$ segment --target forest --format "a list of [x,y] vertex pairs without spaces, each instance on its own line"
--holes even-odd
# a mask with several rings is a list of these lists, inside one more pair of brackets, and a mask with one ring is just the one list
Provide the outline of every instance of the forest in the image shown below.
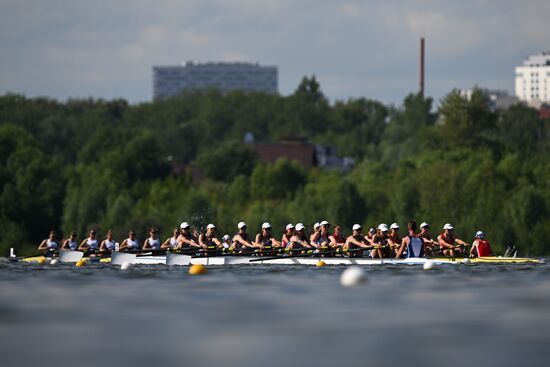
[[[315,77],[304,77],[291,96],[238,92],[223,94],[216,90],[188,92],[170,99],[129,105],[125,100],[73,99],[62,102],[47,98],[30,98],[15,94],[0,95],[0,256],[7,256],[10,246],[22,254],[31,254],[52,228],[63,237],[75,229],[81,241],[92,227],[102,236],[110,228],[119,242],[134,228],[142,241],[152,225],[159,228],[163,239],[170,236],[172,229],[184,220],[199,228],[215,222],[221,234],[233,234],[239,221],[247,222],[251,232],[256,232],[262,222],[270,221],[278,237],[287,223],[303,222],[310,230],[314,222],[325,219],[343,226],[347,235],[355,222],[367,228],[397,221],[403,230],[410,219],[430,222],[433,234],[439,233],[444,223],[452,223],[458,236],[470,243],[476,230],[483,230],[497,252],[514,243],[522,255],[550,254],[550,119],[540,118],[538,111],[519,103],[505,110],[493,110],[488,96],[477,88],[469,99],[454,90],[438,102],[414,93],[407,96],[399,107],[364,98],[330,102]],[[355,158],[356,166],[349,172],[329,171],[318,168],[305,169],[295,162],[282,159],[272,164],[263,163],[242,137],[250,131],[258,142],[277,142],[286,137],[307,137],[311,143],[335,146],[339,155]],[[192,166],[200,172],[200,178],[192,174]],[[174,167],[188,167],[176,173]]]

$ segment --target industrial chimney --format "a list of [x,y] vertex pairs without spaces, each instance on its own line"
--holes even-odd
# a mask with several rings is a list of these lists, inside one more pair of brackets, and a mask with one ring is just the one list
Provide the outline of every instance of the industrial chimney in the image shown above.
[[421,97],[424,97],[424,72],[425,42],[423,36],[420,40],[420,73],[419,78],[420,76],[419,87],[419,93]]

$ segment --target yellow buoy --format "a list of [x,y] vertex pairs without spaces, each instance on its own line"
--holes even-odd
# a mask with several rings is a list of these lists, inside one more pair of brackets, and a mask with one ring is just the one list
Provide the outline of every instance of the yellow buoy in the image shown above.
[[86,262],[84,259],[80,259],[80,260],[76,262],[76,266],[79,267],[83,266],[87,263]]
[[189,272],[188,270],[189,275],[197,275],[206,274],[207,270],[205,266],[201,264],[194,264],[189,268]]
[[316,263],[317,268],[318,267],[322,267],[326,265],[326,263],[324,261],[320,260]]
[[43,256],[42,256],[37,259],[37,263],[42,264],[46,263],[46,258]]

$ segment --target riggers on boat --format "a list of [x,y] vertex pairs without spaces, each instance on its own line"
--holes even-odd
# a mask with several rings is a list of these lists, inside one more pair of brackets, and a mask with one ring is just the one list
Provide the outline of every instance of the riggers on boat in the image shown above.
[[[270,265],[316,265],[320,259],[327,265],[422,265],[428,261],[438,264],[461,264],[465,262],[478,264],[485,263],[539,263],[543,261],[535,258],[499,257],[459,258],[436,257],[432,258],[404,258],[400,259],[390,258],[352,258],[340,256],[333,257],[307,256],[291,256],[283,255],[270,257],[266,256],[234,256],[230,255],[222,256],[194,256],[170,253],[163,255],[154,255],[150,253],[136,254],[121,252],[113,252],[111,257],[95,258],[96,261],[118,265],[127,262],[134,264],[154,265],[158,264],[165,265],[179,265],[183,266],[192,264],[215,265],[235,265],[239,264]],[[59,262],[76,262],[83,258],[83,253],[79,251],[61,250],[59,254]],[[26,262],[40,262],[40,259],[52,260],[41,256],[22,258]]]

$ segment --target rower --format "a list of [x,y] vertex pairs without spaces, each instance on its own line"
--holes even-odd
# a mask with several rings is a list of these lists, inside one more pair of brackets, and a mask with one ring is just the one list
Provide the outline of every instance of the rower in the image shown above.
[[101,252],[106,251],[116,251],[116,245],[117,245],[113,238],[113,231],[109,228],[106,235],[106,239],[103,240],[100,245],[100,250]]
[[56,238],[56,233],[53,229],[49,233],[48,238],[44,240],[40,243],[38,247],[38,251],[46,256],[51,256],[58,251],[59,247],[59,244]]
[[289,245],[287,243],[287,249],[291,252],[307,249],[311,249],[312,248],[309,242],[308,237],[305,233],[305,226],[301,223],[297,223],[295,227],[295,234],[291,237]]
[[347,239],[344,248],[349,251],[350,257],[363,257],[363,251],[352,251],[360,248],[369,249],[373,248],[370,243],[366,240],[364,235],[362,233],[362,226],[358,224],[354,224],[352,228],[352,234]]
[[230,236],[226,234],[222,237],[222,241],[221,241],[224,252],[228,251],[231,245],[231,240]]
[[193,248],[199,248],[201,247],[198,241],[197,236],[191,233],[191,228],[188,222],[182,222],[180,225],[180,233],[177,239],[177,244],[175,249],[180,250],[188,249]]
[[314,245],[316,239],[319,234],[320,230],[320,224],[321,223],[317,222],[313,225],[313,231],[310,236],[309,241],[309,242],[312,247],[316,247],[318,246]]
[[407,224],[408,236],[404,237],[401,245],[396,254],[395,258],[400,258],[406,249],[406,257],[411,258],[415,258],[424,257],[424,241],[420,234],[416,234],[417,227],[417,223],[413,220]]
[[247,232],[247,227],[246,223],[241,221],[237,224],[238,232],[234,235],[230,249],[232,251],[236,250],[241,251],[245,249],[253,249],[254,245],[250,241],[249,236]]
[[164,241],[161,245],[161,249],[171,249],[176,247],[177,245],[177,241],[180,234],[180,232],[179,228],[175,227],[173,230],[172,236]]
[[150,235],[144,242],[142,248],[144,250],[160,250],[161,244],[158,235],[158,230],[155,226],[150,229],[149,235]]
[[375,228],[371,227],[368,232],[366,236],[365,234],[365,238],[369,243],[373,244],[373,240],[375,235],[376,235],[376,231]]
[[256,247],[260,248],[262,254],[266,254],[272,255],[272,251],[274,247],[280,248],[280,244],[274,237],[272,233],[272,228],[270,223],[264,222],[261,227],[261,232],[256,235],[255,240],[253,244]]
[[426,222],[422,222],[420,226],[420,235],[423,239],[424,243],[424,250],[425,254],[432,254],[434,246],[438,246],[438,242],[432,239],[431,235],[429,232],[429,224]]
[[370,252],[372,257],[377,257],[381,258],[386,257],[392,257],[393,253],[389,247],[388,242],[389,237],[388,235],[389,229],[385,223],[381,223],[378,227],[378,229],[376,233],[371,241],[371,243],[377,251]]
[[286,249],[287,245],[289,244],[292,237],[295,233],[295,226],[291,223],[290,223],[286,225],[285,231],[282,236],[281,244],[281,248]]
[[[438,243],[441,251],[442,251],[443,255],[453,257],[457,254],[462,254],[461,246],[469,246],[469,244],[454,236],[453,231],[454,227],[450,223],[446,223],[443,228],[444,232],[439,235],[437,239],[438,239]],[[455,242],[461,245],[456,247]]]
[[79,251],[92,252],[97,252],[99,249],[99,243],[96,237],[96,231],[92,229],[92,230],[89,231],[89,236],[81,242],[81,243],[78,249]]
[[218,250],[223,247],[220,241],[215,234],[216,230],[216,226],[211,223],[206,226],[206,232],[199,235],[199,244],[202,248],[207,250],[207,256],[215,256],[220,254]]
[[135,251],[139,250],[139,243],[136,238],[136,234],[135,230],[130,230],[128,233],[128,238],[123,241],[120,245],[119,251]]
[[312,246],[317,248],[318,249],[322,252],[326,252],[330,246],[330,242],[329,233],[330,223],[329,225],[328,221],[324,220],[324,221],[320,222],[319,230],[314,238],[313,242],[311,244]]
[[340,224],[339,226],[337,223],[334,227],[334,229],[333,233],[329,236],[331,243],[332,248],[341,249],[344,245],[346,241],[342,233]]
[[61,249],[68,250],[76,251],[78,247],[78,244],[76,240],[77,234],[77,232],[76,231],[72,231],[70,234],[69,238],[64,241],[61,247]]
[[399,225],[396,223],[392,223],[390,226],[390,232],[388,236],[389,254],[390,257],[392,257],[396,254],[400,247],[402,242],[402,240],[399,234]]
[[485,240],[484,232],[480,231],[476,231],[475,238],[472,245],[469,256],[472,257],[488,257],[492,255],[491,247],[490,246],[489,241]]

